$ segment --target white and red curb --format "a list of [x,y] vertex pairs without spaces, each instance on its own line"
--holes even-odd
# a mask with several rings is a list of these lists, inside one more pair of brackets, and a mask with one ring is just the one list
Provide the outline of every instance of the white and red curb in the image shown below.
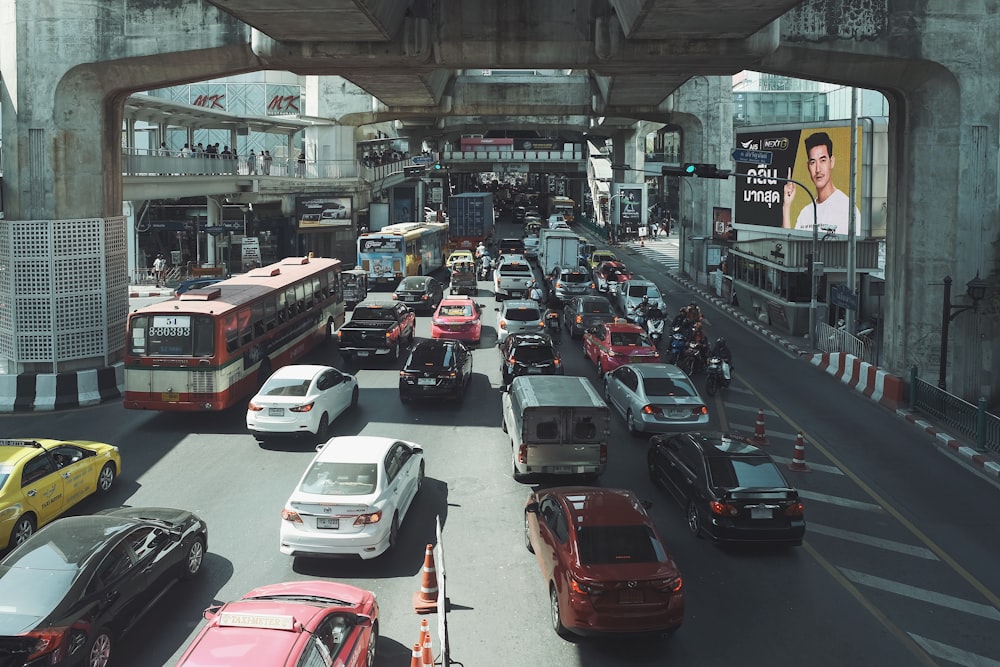
[[820,353],[809,356],[810,363],[825,371],[870,399],[892,409],[898,408],[905,400],[906,381],[852,355],[844,353]]
[[915,425],[934,437],[949,448],[954,453],[981,469],[991,477],[1000,479],[1000,463],[989,456],[984,454],[976,449],[965,445],[960,441],[949,434],[939,430],[936,426],[920,418],[906,409],[897,409],[896,413],[910,423]]

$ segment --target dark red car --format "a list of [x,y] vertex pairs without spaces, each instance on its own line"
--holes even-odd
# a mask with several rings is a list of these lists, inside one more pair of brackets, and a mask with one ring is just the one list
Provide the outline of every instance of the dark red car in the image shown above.
[[599,291],[607,291],[610,283],[616,284],[630,280],[633,276],[627,269],[625,264],[619,261],[603,261],[594,269],[593,273],[594,281]]
[[642,327],[634,324],[618,322],[596,324],[585,331],[583,339],[584,356],[597,366],[599,374],[603,375],[625,364],[655,363],[660,361],[659,353]]
[[524,518],[526,548],[536,556],[549,591],[551,623],[557,634],[630,633],[673,634],[683,623],[685,604],[682,578],[672,556],[660,539],[644,504],[629,490],[579,486],[538,489],[527,499]]

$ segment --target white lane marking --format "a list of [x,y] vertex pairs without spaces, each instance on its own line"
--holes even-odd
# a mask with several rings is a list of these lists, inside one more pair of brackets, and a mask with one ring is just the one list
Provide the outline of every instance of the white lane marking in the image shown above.
[[991,620],[1000,621],[1000,611],[992,606],[974,602],[960,598],[912,586],[845,568],[838,568],[849,579],[855,583],[867,586],[913,599],[960,611]]
[[915,642],[928,653],[935,657],[940,658],[964,667],[1000,667],[1000,661],[967,651],[955,647],[922,637],[913,633],[907,633]]
[[829,504],[855,509],[876,512],[884,512],[883,508],[876,504],[823,494],[800,490],[798,492],[800,497],[806,499]]
[[[839,475],[843,475],[843,472],[836,466],[807,462],[807,465],[814,470]],[[793,459],[779,456],[771,454],[771,458],[775,461],[781,463],[789,464],[793,462]]]
[[911,545],[860,533],[836,528],[808,521],[807,532],[820,534],[842,539],[928,560],[940,560],[931,550],[922,547]]

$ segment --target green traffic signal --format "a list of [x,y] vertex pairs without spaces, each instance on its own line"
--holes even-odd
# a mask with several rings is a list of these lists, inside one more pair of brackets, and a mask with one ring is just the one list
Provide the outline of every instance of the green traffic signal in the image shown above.
[[692,175],[696,173],[698,165],[691,163],[686,163],[684,166],[684,170],[688,175]]

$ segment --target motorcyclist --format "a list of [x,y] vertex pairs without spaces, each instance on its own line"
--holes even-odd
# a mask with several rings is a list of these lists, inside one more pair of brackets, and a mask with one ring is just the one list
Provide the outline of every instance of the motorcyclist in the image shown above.
[[556,297],[555,290],[549,289],[545,302],[545,305],[548,310],[558,311],[562,305],[559,299]]
[[475,254],[476,258],[481,258],[483,255],[488,253],[487,247],[482,240],[476,248]]
[[531,287],[529,293],[529,298],[533,300],[542,305],[545,298],[545,296],[543,292],[537,283],[538,282],[533,280],[531,283]]
[[724,380],[728,381],[731,379],[732,359],[732,354],[724,338],[719,337],[716,341],[710,352],[710,356],[718,357],[723,361],[722,368]]
[[643,323],[645,322],[648,317],[649,312],[651,308],[648,295],[644,295],[639,303],[632,307],[632,314],[641,319]]
[[693,332],[690,339],[690,341],[696,342],[702,361],[707,360],[710,349],[708,338],[705,333],[700,322],[696,322],[693,326]]
[[488,252],[484,252],[480,258],[480,279],[486,279],[488,278],[493,267],[493,261]]
[[699,307],[696,303],[692,302],[687,306],[687,316],[688,320],[692,323],[700,323],[702,320],[702,314]]

